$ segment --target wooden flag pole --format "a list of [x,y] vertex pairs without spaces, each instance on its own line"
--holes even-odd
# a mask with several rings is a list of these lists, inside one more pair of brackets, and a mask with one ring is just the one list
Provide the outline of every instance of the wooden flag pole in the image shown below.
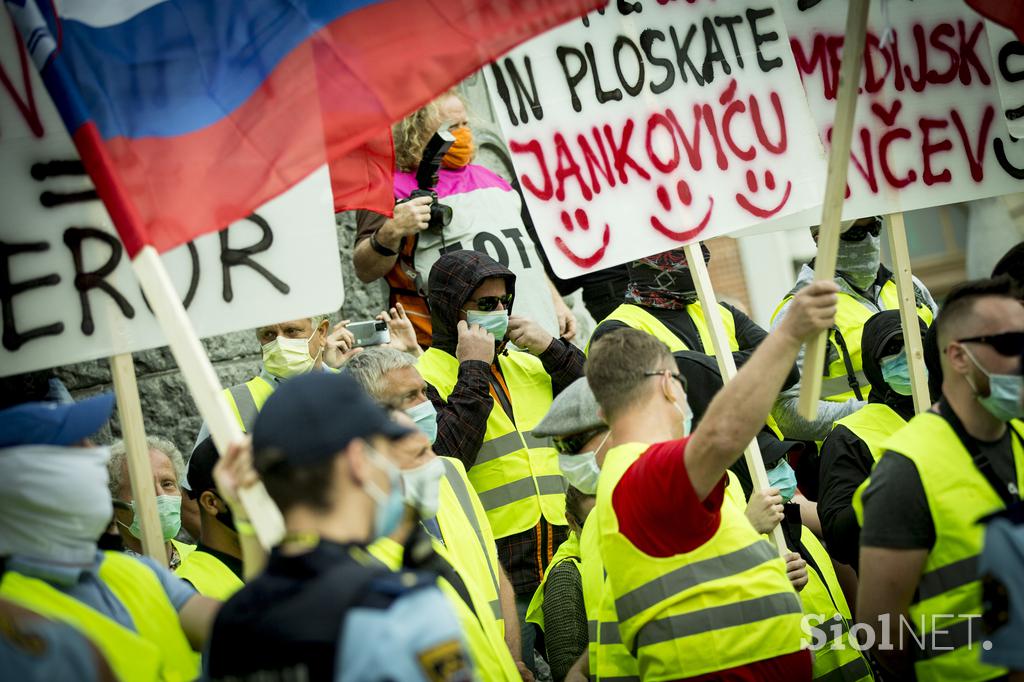
[[168,566],[168,556],[158,513],[152,471],[132,355],[125,353],[111,356],[109,360],[126,455],[135,515],[139,520],[143,553],[163,566]]
[[[222,393],[220,382],[185,310],[174,289],[163,263],[154,247],[144,246],[131,262],[143,290],[166,337],[173,355],[219,452],[223,453],[231,442],[241,438],[243,433]],[[239,491],[240,499],[263,547],[268,549],[278,543],[284,534],[283,518],[261,482]]]
[[[830,280],[834,279],[840,232],[840,221],[847,184],[847,173],[850,160],[851,143],[869,10],[870,0],[849,0],[836,110],[829,157],[822,218],[819,232],[815,270],[815,280]],[[811,339],[806,345],[798,406],[799,415],[808,420],[815,420],[821,389],[828,332],[824,331]]]
[[915,413],[921,413],[930,408],[931,400],[923,354],[923,348],[918,315],[903,213],[894,213],[886,216],[886,230],[893,262],[893,272],[899,300],[899,306],[905,350],[907,354]]
[[[688,265],[695,284],[698,296],[711,337],[716,359],[723,382],[729,381],[737,371],[722,319],[721,313],[704,259],[700,243],[695,242],[684,247]],[[743,453],[753,484],[753,490],[760,490],[770,487],[758,442],[754,438]],[[776,525],[769,536],[781,556],[789,552],[780,525]]]

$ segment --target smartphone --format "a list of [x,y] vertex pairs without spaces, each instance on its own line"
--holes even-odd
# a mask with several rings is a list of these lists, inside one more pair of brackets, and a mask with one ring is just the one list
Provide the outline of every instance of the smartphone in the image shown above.
[[390,333],[386,322],[378,320],[369,320],[350,324],[346,327],[355,337],[355,347],[366,347],[390,343]]

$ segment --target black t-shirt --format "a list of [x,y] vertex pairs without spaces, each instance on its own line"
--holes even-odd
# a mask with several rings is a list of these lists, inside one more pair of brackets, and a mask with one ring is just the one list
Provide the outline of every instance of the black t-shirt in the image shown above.
[[[860,536],[860,545],[898,549],[932,549],[936,538],[934,525],[920,477],[916,467],[910,459],[898,453],[887,451],[872,471],[870,481],[863,494],[864,521]],[[1008,427],[1002,439],[990,443],[974,440],[982,454],[987,457],[997,478],[1004,483],[1016,482],[1016,469],[1012,448],[1012,427]]]

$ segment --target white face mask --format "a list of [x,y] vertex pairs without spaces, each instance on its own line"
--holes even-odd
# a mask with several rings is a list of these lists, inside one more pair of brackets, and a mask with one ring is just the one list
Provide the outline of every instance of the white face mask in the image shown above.
[[595,450],[576,454],[559,454],[559,468],[569,484],[584,494],[596,495],[600,471],[599,467],[596,461],[596,455],[604,446],[611,434],[609,430]]
[[432,518],[436,516],[439,505],[439,483],[445,472],[443,463],[439,458],[435,457],[427,463],[415,468],[401,471],[404,490],[405,501],[417,509],[423,518]]
[[315,329],[313,333],[308,339],[294,339],[278,336],[270,342],[262,346],[264,368],[268,373],[283,379],[291,378],[311,371],[322,350],[318,351],[316,358],[309,355],[309,343],[317,333]]
[[108,485],[107,462],[111,454],[108,447],[79,448],[48,445],[31,445],[0,449],[0,555],[19,555],[71,564],[87,565],[94,562],[97,549],[97,540],[109,523],[113,512]]

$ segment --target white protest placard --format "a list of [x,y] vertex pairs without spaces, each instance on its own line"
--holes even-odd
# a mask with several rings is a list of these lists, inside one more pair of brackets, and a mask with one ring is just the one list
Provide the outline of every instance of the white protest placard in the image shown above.
[[[1015,143],[1007,130],[983,18],[960,0],[932,0],[916,2],[872,0],[869,18],[843,219],[890,214],[1021,191],[1024,174],[1024,143]],[[845,21],[845,4],[833,0],[791,0],[782,5],[794,55],[821,138],[828,140],[834,116]],[[773,221],[744,232],[748,234],[820,223],[821,208]]]
[[[0,307],[2,311],[1,376],[157,347],[167,342],[144,298],[125,252],[42,83],[9,23],[0,21],[0,215]],[[217,234],[207,235],[167,253],[162,258],[200,336],[207,336],[338,310],[343,292],[329,175],[325,166],[284,194]]]
[[993,68],[993,75],[998,87],[1003,114],[1009,133],[1016,138],[1024,138],[1024,43],[1020,42],[1012,31],[1005,27],[990,21],[986,21],[986,29]]
[[776,0],[696,0],[644,0],[617,3],[527,42],[485,70],[489,89],[541,242],[556,274],[567,278],[722,234],[821,203],[824,184],[824,153],[804,97]]

